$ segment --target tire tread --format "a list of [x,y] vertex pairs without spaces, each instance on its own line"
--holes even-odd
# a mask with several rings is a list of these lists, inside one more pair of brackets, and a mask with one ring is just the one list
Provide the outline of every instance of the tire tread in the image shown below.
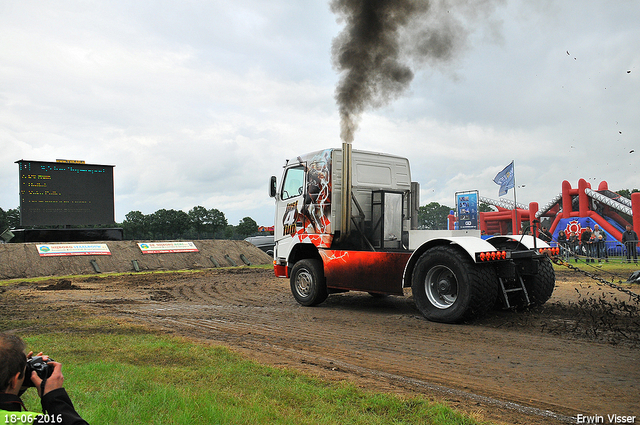
[[[464,250],[452,245],[447,246],[436,246],[423,253],[421,257],[416,264],[412,278],[412,290],[415,304],[423,315],[429,320],[448,323],[455,323],[473,320],[483,315],[495,305],[498,292],[498,282],[495,269],[489,265],[476,264]],[[461,271],[457,277],[458,282],[467,282],[469,286],[469,293],[468,300],[458,299],[463,304],[440,310],[430,304],[424,293],[424,278],[427,270],[419,270],[426,263],[435,261],[449,262]]]

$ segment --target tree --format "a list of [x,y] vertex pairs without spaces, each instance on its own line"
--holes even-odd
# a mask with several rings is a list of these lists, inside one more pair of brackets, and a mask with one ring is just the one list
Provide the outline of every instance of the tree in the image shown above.
[[126,239],[141,239],[146,238],[150,231],[149,221],[149,216],[145,215],[139,211],[131,211],[125,215],[125,219],[122,224],[124,234]]
[[186,212],[179,210],[177,211],[172,209],[168,210],[164,209],[160,209],[151,215],[150,225],[154,238],[158,239],[167,238],[171,239],[181,237],[189,228],[191,223],[188,215]]
[[0,232],[1,232],[8,227],[7,219],[6,215],[7,215],[5,211],[1,208],[0,209]]
[[448,226],[447,218],[452,208],[440,204],[436,202],[432,202],[424,206],[419,207],[418,212],[419,228],[431,230],[446,230]]
[[627,189],[622,189],[615,192],[622,196],[628,199],[632,198],[631,197],[631,193],[639,192],[640,190],[636,189],[631,190]]
[[208,220],[210,228],[210,231],[214,234],[222,230],[226,227],[228,223],[224,213],[214,208],[208,210]]
[[236,226],[230,225],[225,226],[225,227],[223,231],[223,235],[224,239],[228,239],[230,240],[234,238],[234,235],[236,231]]
[[242,238],[247,237],[255,233],[257,233],[258,229],[258,225],[253,219],[249,217],[244,217],[236,227],[236,234]]
[[205,233],[207,226],[208,212],[206,208],[201,206],[196,206],[191,209],[188,213],[191,223],[199,238],[201,233]]
[[210,233],[212,237],[220,230],[227,226],[227,220],[224,213],[214,208],[210,209],[207,209],[201,206],[196,206],[189,211],[188,213],[191,223],[199,238],[201,233]]
[[13,228],[18,228],[20,225],[20,211],[19,207],[14,209],[10,209],[6,211],[5,216],[6,223],[6,227]]

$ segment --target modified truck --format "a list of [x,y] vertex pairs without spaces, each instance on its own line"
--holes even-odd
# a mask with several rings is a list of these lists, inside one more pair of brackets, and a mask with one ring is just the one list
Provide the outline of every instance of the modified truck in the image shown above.
[[325,301],[329,294],[348,291],[363,291],[375,296],[404,295],[404,288],[410,287],[416,306],[428,320],[451,323],[473,320],[495,307],[513,308],[546,303],[554,290],[555,276],[550,257],[558,251],[536,237],[527,235],[505,235],[482,239],[478,230],[452,230],[442,231],[418,230],[419,185],[411,180],[409,159],[387,154],[352,150],[350,144],[344,143],[341,148],[318,151],[287,160],[279,184],[275,176],[271,177],[269,191],[276,204],[274,235],[274,271],[276,276],[290,279],[291,292],[299,304],[312,307]]

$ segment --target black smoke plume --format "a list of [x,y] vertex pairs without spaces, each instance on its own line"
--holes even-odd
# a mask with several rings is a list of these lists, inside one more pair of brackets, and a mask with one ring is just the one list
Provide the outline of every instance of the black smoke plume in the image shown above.
[[[344,30],[333,40],[332,55],[334,67],[342,74],[335,94],[341,119],[341,139],[351,144],[361,114],[367,109],[383,106],[401,95],[409,86],[414,76],[414,68],[429,62],[446,62],[452,57],[454,52],[464,45],[467,32],[459,20],[453,17],[448,7],[461,1],[430,0],[332,0],[330,4],[332,10],[345,25]],[[491,0],[475,0],[485,4]]]

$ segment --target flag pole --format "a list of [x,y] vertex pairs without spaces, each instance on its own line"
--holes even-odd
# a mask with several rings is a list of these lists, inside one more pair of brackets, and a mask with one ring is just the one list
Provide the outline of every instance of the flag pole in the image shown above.
[[[514,230],[518,223],[517,212],[517,201],[516,190],[517,186],[515,176],[515,160],[512,160],[513,168],[512,166],[513,176],[513,180],[514,184],[513,188],[514,192],[514,211],[515,223],[513,223]],[[519,230],[518,228],[517,233],[513,232],[515,233],[513,234],[519,234],[520,228]]]

